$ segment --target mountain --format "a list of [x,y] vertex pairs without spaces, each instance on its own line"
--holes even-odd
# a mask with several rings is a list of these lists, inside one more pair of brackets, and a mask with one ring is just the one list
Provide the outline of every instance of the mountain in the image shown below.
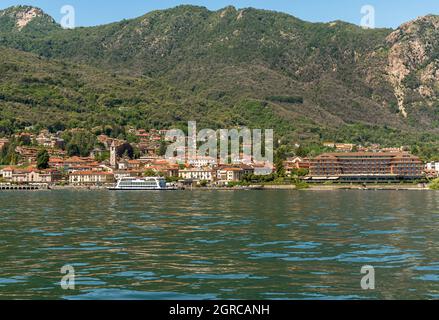
[[[70,68],[94,68],[93,74],[102,74],[107,82],[110,74],[116,77],[155,81],[165,88],[171,88],[184,97],[185,101],[199,111],[193,116],[200,120],[202,114],[211,116],[203,122],[218,127],[225,125],[272,126],[287,142],[315,142],[330,140],[392,144],[425,144],[437,146],[439,112],[437,80],[439,76],[437,56],[439,52],[438,32],[439,18],[435,16],[426,16],[403,25],[396,30],[386,29],[365,29],[340,21],[329,23],[309,23],[283,13],[248,8],[238,10],[231,6],[214,12],[202,7],[180,6],[171,9],[151,12],[138,18],[101,26],[64,30],[39,9],[28,7],[16,7],[0,11],[0,46],[30,53],[33,58],[43,59],[46,63],[59,65],[68,61]],[[118,99],[124,107],[138,114],[138,105],[134,104],[125,96]],[[159,118],[172,109],[159,108],[154,115]],[[173,120],[178,124],[191,113]],[[176,109],[185,107],[171,99]],[[158,125],[172,125],[172,118]],[[55,77],[63,80],[56,67]],[[83,113],[87,113],[89,105],[85,103]],[[148,96],[149,91],[139,91]],[[124,118],[123,123],[132,123]]]
[[43,12],[41,9],[29,6],[14,6],[0,11],[0,34],[6,34],[4,33],[15,34],[24,33],[31,37],[43,35],[55,30],[62,28],[55,22],[53,18]]
[[[425,113],[427,117],[430,117],[429,111],[439,112],[437,100],[439,92],[437,82],[439,79],[439,38],[438,34],[439,26],[439,17],[431,15],[429,16],[421,17],[409,23],[403,25],[386,38],[389,52],[388,57],[387,73],[394,89],[395,96],[397,97],[399,107],[403,114],[412,113]],[[428,124],[428,119],[423,119],[426,124]],[[437,126],[437,121],[433,126]]]
[[[224,106],[214,101],[194,97],[161,81],[144,76],[138,77],[119,75],[89,66],[75,64],[39,56],[14,49],[0,48],[0,55],[2,59],[0,66],[0,103],[1,109],[0,132],[11,134],[13,128],[21,130],[29,126],[34,126],[38,129],[53,127],[74,128],[78,127],[89,128],[102,127],[107,125],[120,127],[131,125],[141,128],[159,128],[182,127],[189,121],[196,120],[200,126],[217,128],[224,127],[249,126],[264,120],[267,125],[281,127],[284,121],[276,116],[257,101],[243,103],[232,106]],[[282,132],[287,133],[285,121]]]

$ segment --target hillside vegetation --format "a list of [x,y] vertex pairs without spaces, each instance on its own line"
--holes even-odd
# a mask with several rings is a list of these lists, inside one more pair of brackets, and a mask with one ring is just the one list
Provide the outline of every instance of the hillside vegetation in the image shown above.
[[[251,127],[272,128],[288,143],[316,143],[326,140],[393,145],[415,145],[435,151],[439,134],[438,69],[437,57],[439,53],[439,18],[428,16],[406,24],[396,30],[384,29],[366,30],[354,25],[338,21],[331,23],[309,23],[286,14],[262,10],[226,8],[212,12],[203,7],[181,6],[172,9],[152,12],[138,18],[101,26],[64,30],[42,11],[23,6],[0,11],[1,78],[0,97],[2,131],[15,130],[30,124],[44,127],[55,121],[71,126],[90,126],[113,123],[146,127],[183,126],[186,120],[198,120],[202,126],[223,127],[246,125]],[[18,21],[33,9],[36,15],[25,26],[19,27]]]

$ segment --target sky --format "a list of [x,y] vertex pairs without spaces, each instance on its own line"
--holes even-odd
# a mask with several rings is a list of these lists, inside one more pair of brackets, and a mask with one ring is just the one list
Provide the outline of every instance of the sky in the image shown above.
[[204,6],[212,10],[217,10],[229,5],[239,8],[251,7],[285,12],[307,21],[316,22],[328,22],[336,20],[342,20],[356,24],[360,24],[364,15],[360,12],[363,6],[370,5],[375,8],[375,26],[395,28],[401,24],[422,15],[431,14],[439,14],[439,0],[242,0],[236,1],[226,0],[104,0],[0,0],[0,10],[15,5],[30,5],[42,8],[47,13],[60,22],[62,17],[61,8],[66,5],[72,5],[75,9],[75,26],[93,26],[122,20],[137,17],[154,10],[168,8],[183,4],[188,4]]

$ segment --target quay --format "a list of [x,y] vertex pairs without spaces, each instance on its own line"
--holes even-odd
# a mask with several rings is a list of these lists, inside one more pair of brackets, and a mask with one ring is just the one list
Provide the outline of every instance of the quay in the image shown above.
[[0,190],[5,191],[17,191],[36,190],[48,190],[49,188],[47,184],[38,184],[24,185],[4,184],[0,184]]

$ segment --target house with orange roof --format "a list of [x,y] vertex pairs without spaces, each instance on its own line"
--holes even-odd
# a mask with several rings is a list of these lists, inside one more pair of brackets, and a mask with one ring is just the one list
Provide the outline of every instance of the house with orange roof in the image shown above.
[[255,162],[251,165],[254,170],[254,174],[259,175],[268,175],[273,173],[274,171],[274,166],[272,163],[268,162]]
[[49,148],[58,148],[60,149],[64,147],[65,143],[65,141],[61,138],[51,133],[47,130],[42,130],[39,135],[35,139],[38,144],[38,145]]
[[224,182],[226,182],[224,183],[235,181],[239,181],[241,180],[244,173],[244,170],[238,167],[224,167],[222,168],[218,168],[216,172],[217,176],[216,177],[219,183]]
[[305,169],[309,170],[310,166],[310,160],[309,158],[295,157],[294,158],[290,158],[283,162],[284,168],[287,175],[290,175],[294,170],[301,169]]
[[38,152],[38,148],[22,146],[17,146],[15,150],[21,157],[22,158],[24,162],[31,163],[36,161],[36,159]]
[[144,166],[144,164],[139,160],[135,159],[129,160],[131,159],[124,159],[118,162],[118,168],[119,170],[138,169]]
[[50,157],[49,160],[49,167],[55,168],[59,168],[64,166],[64,159],[57,157]]
[[350,152],[354,149],[355,145],[350,143],[337,143],[336,142],[335,147],[338,152]]
[[147,169],[152,170],[158,173],[162,173],[164,176],[171,177],[178,177],[179,175],[179,167],[177,166],[172,166],[168,165],[170,166],[151,166],[147,167]]
[[82,157],[74,156],[64,160],[64,165],[68,167],[74,166],[89,165],[90,165],[97,162],[92,158],[88,157]]
[[33,167],[26,168],[12,168],[12,170],[8,172],[8,180],[14,183],[24,184],[33,183],[54,183],[57,181],[61,180],[62,176],[58,170],[50,169],[41,170]]
[[316,157],[311,161],[310,172],[310,178],[314,180],[326,180],[330,179],[343,181],[354,182],[398,181],[403,180],[415,180],[421,178],[423,174],[424,165],[421,159],[407,152],[347,152],[345,153],[325,153]]
[[242,180],[243,176],[247,174],[253,174],[255,170],[251,167],[247,165],[238,165],[236,166],[219,166],[216,170],[216,179],[221,183],[234,182]]
[[114,174],[110,172],[96,171],[76,171],[78,172],[73,172],[69,174],[69,183],[72,185],[102,185],[114,183]]
[[66,170],[70,173],[80,171],[105,171],[103,167],[99,166],[97,162],[96,164],[77,165],[69,166]]

